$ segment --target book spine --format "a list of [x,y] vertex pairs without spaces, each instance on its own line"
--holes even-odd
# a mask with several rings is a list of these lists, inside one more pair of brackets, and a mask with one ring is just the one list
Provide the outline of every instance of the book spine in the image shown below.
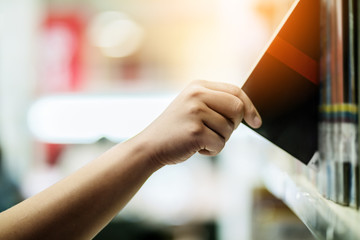
[[349,8],[348,9],[348,24],[349,34],[348,45],[349,43],[347,57],[348,55],[348,80],[350,84],[348,89],[349,95],[348,103],[354,107],[355,111],[351,113],[351,119],[349,129],[350,133],[349,144],[349,156],[351,165],[350,166],[350,192],[349,203],[351,207],[357,207],[359,200],[358,184],[359,184],[357,180],[358,176],[358,167],[357,132],[357,120],[358,116],[357,111],[356,82],[356,65],[355,61],[356,55],[355,40],[355,3],[359,0],[347,0]]
[[336,166],[336,172],[337,180],[336,178],[337,190],[337,202],[343,205],[349,205],[350,189],[350,179],[351,159],[348,151],[350,146],[351,126],[350,127],[346,117],[347,113],[346,104],[351,95],[349,91],[349,73],[348,71],[349,61],[348,57],[349,53],[349,7],[348,0],[335,0],[337,5],[335,9],[336,13],[336,59],[335,61],[337,66],[336,71],[336,83],[335,90],[337,94],[335,103],[336,109],[334,112],[336,119],[337,130],[335,138]]
[[360,131],[360,110],[359,103],[360,91],[359,87],[360,83],[360,72],[359,74],[360,66],[360,30],[359,32],[360,24],[360,15],[359,17],[360,9],[360,4],[357,0],[353,0],[354,18],[354,50],[355,58],[354,56],[355,74],[355,102],[358,108],[357,115],[357,135],[355,140],[356,144],[355,146],[356,148],[357,159],[355,168],[355,183],[356,203],[356,207],[360,210],[360,167],[359,169],[360,163],[359,141]]
[[327,8],[328,4],[326,0],[321,0],[320,4],[320,47],[321,45],[320,52],[319,87],[319,113],[318,136],[318,142],[319,162],[317,178],[317,188],[321,195],[328,198],[327,183],[326,172],[327,166],[328,152],[326,147],[328,139],[327,132],[328,127],[327,114],[323,111],[324,107],[327,103],[328,95],[328,79],[327,75],[328,69],[328,33],[329,29],[328,25],[328,13]]
[[338,1],[336,0],[330,0],[328,8],[329,13],[329,38],[330,40],[328,53],[329,51],[329,72],[328,76],[329,88],[329,98],[327,103],[329,107],[328,109],[329,119],[329,125],[328,134],[329,142],[327,145],[328,157],[327,162],[328,160],[327,177],[329,186],[328,189],[328,193],[329,199],[337,203],[341,193],[339,177],[340,179],[341,177],[339,166],[339,150],[338,152],[339,141],[338,137],[339,127],[338,119],[336,116],[334,107],[337,101],[338,97],[338,93],[337,89],[339,73],[338,64],[338,54],[339,56],[338,47],[338,33],[339,27],[338,22],[339,10],[337,5]]

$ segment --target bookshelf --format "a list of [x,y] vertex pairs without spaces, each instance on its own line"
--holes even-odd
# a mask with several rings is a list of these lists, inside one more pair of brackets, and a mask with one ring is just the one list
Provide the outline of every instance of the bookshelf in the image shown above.
[[262,175],[262,179],[267,189],[273,194],[284,202],[303,222],[309,229],[317,239],[360,239],[360,230],[359,226],[360,220],[360,212],[355,209],[337,204],[323,197],[316,188],[313,183],[309,182],[309,177],[304,174],[298,172],[298,166],[295,159],[288,159],[278,158],[265,161]]
[[[266,138],[298,159],[278,155],[268,156],[262,176],[265,185],[274,195],[283,200],[304,223],[317,239],[360,239],[360,213],[358,209],[360,196],[358,138],[359,140],[359,108],[358,104],[359,92],[359,29],[360,19],[358,15],[360,8],[357,0],[338,1],[334,0],[298,0],[290,11],[261,58],[251,73],[243,88],[258,109],[264,124],[258,132]],[[316,150],[318,154],[316,165],[319,172],[306,166]],[[276,102],[276,98],[286,96],[291,91],[290,99],[282,99]],[[304,55],[298,54],[297,49],[307,56],[301,60]],[[306,124],[300,117],[308,117]],[[313,98],[308,92],[318,95]],[[300,102],[305,98],[310,103]],[[304,108],[299,108],[299,101]],[[278,95],[273,93],[279,89]],[[310,149],[309,154],[303,155]],[[288,104],[287,109],[283,104]],[[306,164],[301,164],[299,160]]]

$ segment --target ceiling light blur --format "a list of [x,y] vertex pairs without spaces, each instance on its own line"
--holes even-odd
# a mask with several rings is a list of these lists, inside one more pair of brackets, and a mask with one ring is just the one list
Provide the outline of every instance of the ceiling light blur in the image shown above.
[[144,32],[142,28],[125,14],[118,12],[111,11],[109,12],[103,12],[96,16],[94,20],[91,25],[90,32],[90,38],[92,42],[95,46],[99,47],[101,51],[105,56],[110,57],[119,58],[128,56],[134,53],[140,46],[143,38]]

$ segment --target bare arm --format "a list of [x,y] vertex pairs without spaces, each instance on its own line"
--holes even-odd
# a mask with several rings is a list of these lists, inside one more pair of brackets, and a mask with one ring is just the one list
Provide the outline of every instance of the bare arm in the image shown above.
[[242,90],[232,85],[203,81],[196,81],[188,86],[152,124],[136,136],[126,142],[118,144],[90,163],[71,175],[47,189],[0,214],[0,239],[91,239],[120,211],[133,196],[152,173],[165,165],[184,161],[197,152],[209,155],[215,155],[221,151],[233,131],[244,118],[250,126],[258,127],[262,124],[260,118],[251,102]]

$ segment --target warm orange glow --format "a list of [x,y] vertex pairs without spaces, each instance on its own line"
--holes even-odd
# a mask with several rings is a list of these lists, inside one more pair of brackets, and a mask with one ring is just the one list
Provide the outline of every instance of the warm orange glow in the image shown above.
[[267,52],[278,60],[306,78],[315,84],[319,84],[318,77],[318,62],[307,55],[298,49],[288,42],[284,40],[280,37],[276,37]]

